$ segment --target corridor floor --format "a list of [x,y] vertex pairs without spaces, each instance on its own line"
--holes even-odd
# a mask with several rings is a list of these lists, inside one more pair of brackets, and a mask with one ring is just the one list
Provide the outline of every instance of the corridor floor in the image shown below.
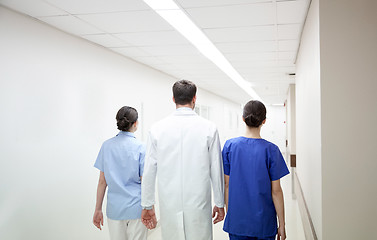
[[[282,179],[281,180],[281,184],[283,189],[285,205],[286,230],[287,234],[287,240],[305,240],[304,232],[300,214],[297,201],[294,197],[294,195],[292,192],[292,184],[294,169],[290,168],[290,174]],[[213,240],[228,240],[228,234],[222,230],[223,222],[216,224],[213,228]],[[161,230],[159,226],[154,231],[150,232],[149,237],[148,235],[148,240],[162,240],[161,235]]]

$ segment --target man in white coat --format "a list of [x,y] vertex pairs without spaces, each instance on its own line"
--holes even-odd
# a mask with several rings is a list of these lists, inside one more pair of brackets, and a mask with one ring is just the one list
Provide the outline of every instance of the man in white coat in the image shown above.
[[[193,110],[195,106],[196,96],[196,85],[184,79],[173,84],[173,100],[176,104],[176,110],[173,114],[157,123],[152,127],[149,133],[142,185],[142,199],[141,204],[143,208],[141,219],[148,228],[154,228],[156,224],[154,209],[155,199],[155,184],[157,175],[162,240],[212,240],[212,227],[211,216],[215,218],[213,222],[216,223],[224,220],[224,184],[221,148],[217,129],[214,124],[197,115]],[[211,182],[213,190],[215,205],[211,215]]]

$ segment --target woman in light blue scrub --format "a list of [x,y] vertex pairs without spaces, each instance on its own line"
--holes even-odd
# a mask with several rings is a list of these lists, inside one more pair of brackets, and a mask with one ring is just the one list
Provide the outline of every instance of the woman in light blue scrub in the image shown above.
[[147,229],[142,223],[140,218],[142,209],[141,204],[141,180],[143,172],[145,152],[145,148],[143,144],[136,139],[134,133],[137,129],[138,121],[138,113],[133,107],[123,106],[116,115],[117,125],[120,132],[114,137],[104,142],[101,148],[94,166],[100,170],[100,175],[97,190],[97,195],[95,212],[93,218],[94,225],[101,230],[101,225],[103,225],[102,203],[106,189],[108,186],[106,212],[111,240],[145,240],[147,235]]
[[[283,193],[280,184],[280,178],[290,173],[281,153],[276,145],[261,138],[260,133],[261,128],[266,120],[266,109],[262,102],[252,100],[246,104],[243,111],[243,119],[246,125],[246,132],[244,136],[231,139],[226,142],[222,151],[225,177],[225,200],[227,209],[227,213],[224,225],[224,231],[228,232],[231,240],[274,240],[277,234],[277,240],[282,240],[286,239],[285,226]],[[277,225],[277,214],[279,225]]]

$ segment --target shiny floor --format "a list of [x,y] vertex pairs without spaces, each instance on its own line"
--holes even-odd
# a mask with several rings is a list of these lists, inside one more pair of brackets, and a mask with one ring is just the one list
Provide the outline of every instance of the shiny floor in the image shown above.
[[[281,184],[283,189],[285,204],[286,231],[287,235],[287,240],[305,240],[304,232],[300,214],[297,201],[293,193],[292,188],[293,175],[294,169],[290,169],[291,172],[292,173],[282,179],[281,180]],[[229,238],[227,233],[222,230],[223,222],[216,224],[213,228],[213,232],[214,240],[228,240]],[[161,235],[161,230],[159,226],[155,230],[151,231],[148,237],[148,240],[162,240]]]

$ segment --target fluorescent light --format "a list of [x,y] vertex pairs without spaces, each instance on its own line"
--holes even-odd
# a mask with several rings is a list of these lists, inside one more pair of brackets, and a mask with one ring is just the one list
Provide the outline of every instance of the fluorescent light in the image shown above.
[[251,86],[251,84],[245,80],[243,78],[233,67],[220,51],[216,47],[207,37],[191,20],[180,8],[173,0],[144,0],[144,2],[150,6],[157,13],[163,18],[187,39],[206,57],[210,60],[235,82],[235,83],[245,91],[254,99],[262,101],[261,99]]

